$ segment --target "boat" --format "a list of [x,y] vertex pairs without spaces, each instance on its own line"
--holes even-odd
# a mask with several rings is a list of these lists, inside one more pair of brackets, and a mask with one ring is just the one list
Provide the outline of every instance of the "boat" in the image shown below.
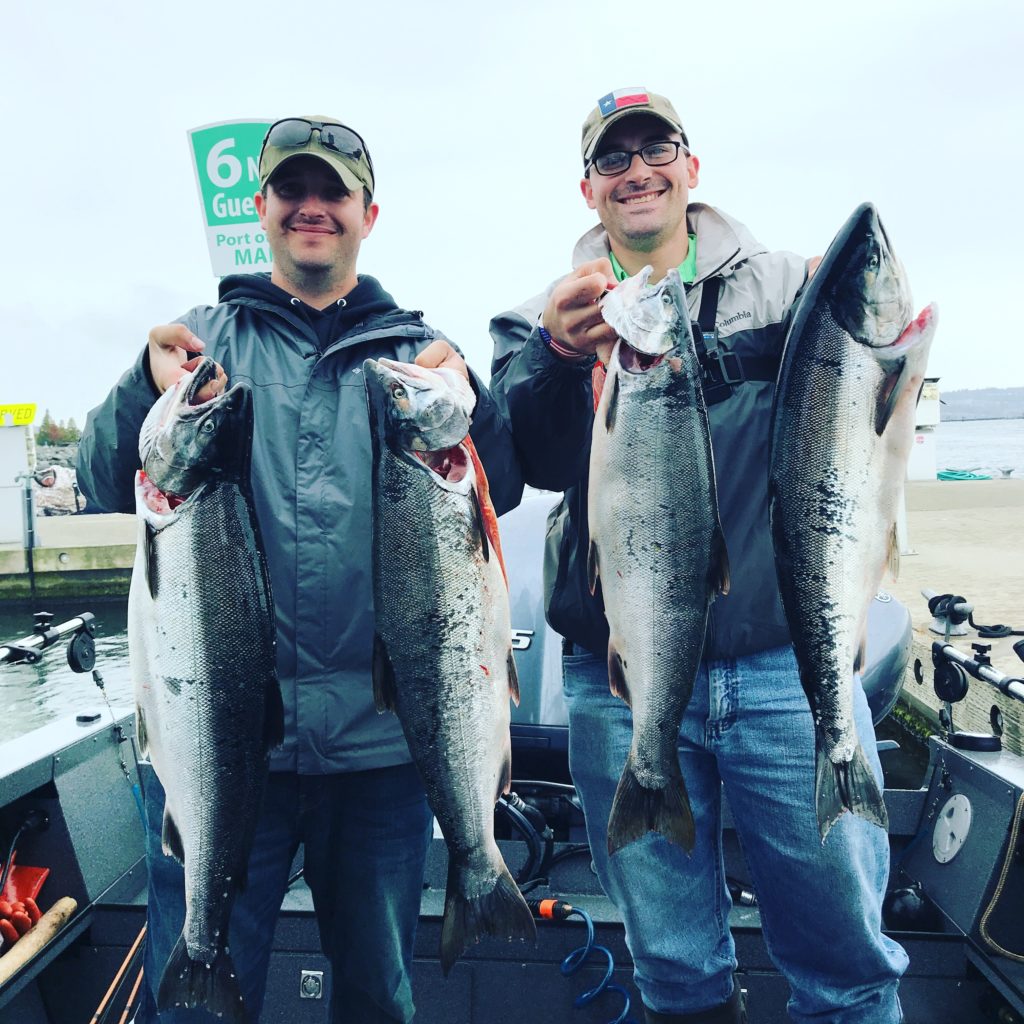
[[[538,589],[543,525],[550,502],[534,497],[502,522],[508,565],[536,566],[536,577],[515,573],[512,593],[513,637],[524,701],[512,716],[514,791],[496,810],[502,852],[539,916],[537,945],[487,940],[469,950],[443,978],[438,955],[447,859],[443,838],[435,837],[429,854],[412,975],[418,1023],[507,1024],[536,1019],[601,1023],[643,1019],[620,919],[591,870],[581,814],[568,776],[565,710],[560,701],[560,640],[544,623]],[[70,907],[45,944],[12,970],[4,966],[19,944],[0,955],[0,1024],[124,1023],[139,974],[146,882],[133,709],[100,704],[94,712],[80,713],[0,744],[0,858],[14,844],[22,879],[38,888],[40,910]],[[930,738],[924,780],[914,788],[885,787],[893,867],[884,926],[908,951],[911,963],[900,990],[908,1020],[934,1024],[1018,1020],[1024,1017],[1024,861],[1020,827],[1024,800],[1024,759],[1000,748],[996,737],[983,742],[954,732]],[[311,900],[297,861],[274,935],[263,1022],[327,1022],[331,971],[321,952]],[[724,814],[727,872],[734,905],[730,917],[750,1019],[761,1024],[787,1021],[788,985],[769,959],[753,890],[727,806]],[[910,615],[903,605],[883,593],[872,603],[865,683],[876,722],[883,720],[897,699],[911,650]],[[68,638],[80,671],[90,672],[91,617],[84,614],[56,627],[47,622],[12,646],[24,656],[53,657]],[[932,669],[937,687],[950,673],[1024,698],[1024,685],[936,640]],[[897,744],[882,744],[883,767]]]

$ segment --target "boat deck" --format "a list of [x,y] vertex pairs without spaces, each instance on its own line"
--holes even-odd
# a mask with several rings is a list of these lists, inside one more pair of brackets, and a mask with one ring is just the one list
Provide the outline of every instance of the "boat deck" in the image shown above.
[[[91,723],[58,722],[0,747],[0,811],[6,820],[41,807],[51,820],[47,831],[22,840],[18,863],[50,866],[42,901],[44,908],[65,894],[76,898],[80,907],[53,944],[0,988],[0,1024],[61,1024],[89,1020],[144,922],[145,867],[142,858],[142,822],[119,762],[123,756],[134,779],[134,762],[128,746],[135,723],[124,715],[117,735],[108,718]],[[969,756],[935,743],[930,786],[920,790],[886,790],[895,878],[900,884],[918,881],[938,897],[931,921],[889,931],[909,950],[911,965],[901,990],[909,1024],[959,1024],[983,1020],[979,1008],[986,1000],[1006,999],[1024,1013],[1024,968],[989,952],[978,936],[978,920],[992,893],[1015,801],[1024,790],[1024,761],[1010,754]],[[445,980],[438,955],[447,856],[442,839],[435,840],[430,855],[414,964],[414,991],[421,1023],[506,1024],[538,1019],[600,1024],[618,1017],[623,998],[609,991],[578,1011],[572,1001],[603,978],[606,962],[598,955],[571,979],[561,976],[561,961],[586,940],[583,921],[539,922],[537,945],[486,940],[462,957]],[[287,895],[275,933],[264,1024],[326,1024],[330,980],[307,890],[300,880]],[[633,998],[632,1019],[642,1019],[619,916],[601,892],[584,854],[553,863],[548,884],[529,893],[530,898],[555,896],[586,910],[593,917],[597,943],[610,949],[616,963],[614,978]],[[736,906],[730,921],[737,942],[739,984],[747,991],[752,1022],[784,1024],[788,986],[769,960],[756,906]],[[950,868],[932,859],[929,837],[948,790],[965,793],[978,809],[977,839]],[[1014,901],[1024,889],[1024,866],[1017,864],[1009,875],[1009,900],[993,921],[999,937],[1016,949],[1024,945]],[[727,807],[725,823],[727,873],[741,885],[750,886]],[[507,841],[502,848],[514,873],[527,861],[527,843]],[[303,996],[302,980],[315,982],[322,971],[320,999]],[[926,842],[911,843],[921,830]]]

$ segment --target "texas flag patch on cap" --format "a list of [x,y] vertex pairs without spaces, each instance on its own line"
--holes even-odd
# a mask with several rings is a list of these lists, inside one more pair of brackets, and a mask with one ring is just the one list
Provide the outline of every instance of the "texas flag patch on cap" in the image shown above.
[[618,110],[629,106],[650,104],[649,94],[643,88],[636,87],[617,90],[599,99],[597,105],[602,116],[606,117]]

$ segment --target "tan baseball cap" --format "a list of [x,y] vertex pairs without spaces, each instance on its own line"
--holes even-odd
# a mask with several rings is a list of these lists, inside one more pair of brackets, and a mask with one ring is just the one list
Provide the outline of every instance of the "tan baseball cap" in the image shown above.
[[582,154],[585,165],[589,163],[606,131],[614,124],[626,117],[638,114],[649,114],[661,119],[682,136],[683,144],[689,149],[688,140],[676,110],[667,98],[638,87],[617,90],[599,99],[597,105],[584,122],[582,132]]
[[374,189],[374,175],[372,162],[364,141],[357,133],[334,119],[320,116],[284,118],[271,125],[265,137],[259,160],[259,181],[261,190],[277,170],[294,157],[308,155],[319,158],[333,169],[349,191],[359,191],[366,187],[372,197]]

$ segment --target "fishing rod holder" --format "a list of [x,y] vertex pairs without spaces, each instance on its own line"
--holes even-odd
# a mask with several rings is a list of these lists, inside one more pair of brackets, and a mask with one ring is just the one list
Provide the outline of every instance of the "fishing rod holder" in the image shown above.
[[41,611],[34,614],[33,632],[17,641],[0,646],[0,664],[37,663],[41,660],[42,652],[70,635],[67,650],[68,665],[74,672],[81,673],[91,671],[95,664],[95,617],[87,612],[52,627],[53,613]]
[[972,643],[973,655],[965,654],[946,642],[934,641],[932,645],[933,687],[936,694],[945,704],[940,714],[940,722],[947,733],[947,742],[958,749],[978,751],[997,751],[1002,748],[999,735],[983,733],[969,733],[958,731],[953,726],[952,705],[966,698],[971,678],[992,685],[1011,698],[1024,702],[1024,679],[1006,675],[994,667],[989,656],[990,644]]

